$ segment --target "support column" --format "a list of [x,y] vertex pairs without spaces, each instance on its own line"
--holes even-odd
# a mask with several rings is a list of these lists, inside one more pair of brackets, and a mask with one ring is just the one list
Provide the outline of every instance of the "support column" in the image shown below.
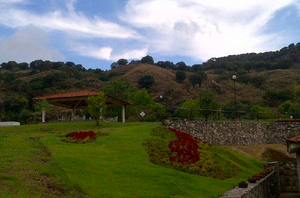
[[72,114],[71,121],[74,121],[75,113],[75,109],[72,109]]
[[125,123],[126,121],[126,114],[125,105],[123,105],[122,108],[122,122]]
[[300,191],[300,153],[297,153],[297,167],[298,175],[298,179],[299,193]]
[[42,108],[42,123],[45,123],[45,119],[46,113],[45,108]]

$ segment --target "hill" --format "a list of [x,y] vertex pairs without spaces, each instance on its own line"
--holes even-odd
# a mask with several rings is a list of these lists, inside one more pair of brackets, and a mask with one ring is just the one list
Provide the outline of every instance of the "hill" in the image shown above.
[[[94,90],[99,90],[103,89],[113,82],[121,80],[131,85],[135,85],[138,89],[142,88],[139,82],[140,78],[149,75],[153,77],[155,82],[151,87],[147,88],[154,98],[156,102],[162,103],[168,107],[176,106],[177,107],[187,100],[196,99],[202,91],[207,90],[211,93],[224,110],[233,110],[234,94],[234,84],[232,79],[232,75],[236,75],[236,89],[238,110],[249,111],[253,105],[259,105],[263,107],[267,107],[273,110],[273,114],[276,115],[280,104],[288,100],[298,101],[300,96],[296,94],[294,88],[300,84],[300,71],[299,67],[300,53],[300,44],[287,46],[279,51],[256,54],[255,53],[238,55],[218,58],[213,58],[202,64],[193,65],[189,67],[183,61],[176,64],[166,61],[160,61],[156,63],[151,62],[133,61],[129,64],[123,65],[114,64],[113,70],[105,71],[98,69],[85,69],[82,65],[71,62],[56,62],[37,60],[30,63],[17,63],[13,61],[1,64],[0,71],[0,119],[5,120],[21,120],[16,115],[20,115],[23,110],[30,111],[23,114],[34,111],[34,105],[32,98],[44,95],[85,89]],[[201,86],[191,83],[190,79],[200,74],[208,76],[205,79],[202,75],[202,81]],[[186,79],[179,82],[176,78],[176,73],[180,71],[186,74]],[[122,97],[120,92],[115,92],[115,97]]]

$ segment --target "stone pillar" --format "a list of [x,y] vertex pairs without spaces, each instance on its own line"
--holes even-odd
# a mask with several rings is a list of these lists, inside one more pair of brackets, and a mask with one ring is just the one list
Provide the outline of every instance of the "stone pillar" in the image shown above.
[[125,105],[123,105],[122,108],[122,122],[125,123],[126,121],[126,114]]
[[45,108],[42,108],[42,123],[45,123],[45,119],[46,113]]

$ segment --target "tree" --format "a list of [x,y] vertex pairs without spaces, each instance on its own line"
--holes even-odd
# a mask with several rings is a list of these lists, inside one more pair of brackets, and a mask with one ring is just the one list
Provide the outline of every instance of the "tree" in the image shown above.
[[94,118],[96,121],[96,125],[99,126],[100,119],[101,120],[103,120],[103,118],[106,112],[106,98],[104,93],[102,92],[100,92],[98,96],[96,96],[88,97],[87,101],[88,105],[88,110],[92,118]]
[[74,62],[68,61],[70,62],[66,62],[65,65],[69,67],[75,67],[76,64]]
[[148,89],[154,85],[155,81],[153,77],[154,76],[148,75],[144,75],[146,76],[141,77],[138,82],[139,85],[143,88],[144,88]]
[[111,67],[111,70],[116,68],[120,65],[117,64],[119,63],[113,62],[110,67]]
[[300,104],[298,103],[293,103],[290,108],[289,110],[291,114],[291,116],[292,114],[294,118],[299,118],[300,116]]
[[186,62],[181,61],[181,62],[176,63],[175,67],[176,65],[176,69],[183,71],[185,71],[187,67],[188,66],[184,63]]
[[189,101],[185,101],[181,106],[181,108],[185,108],[181,110],[180,111],[180,117],[185,118],[191,118],[198,117],[199,115],[198,109],[200,108],[199,101],[197,100],[187,100]]
[[199,108],[203,110],[200,111],[200,115],[201,114],[205,117],[206,121],[207,121],[210,116],[216,113],[217,112],[212,110],[219,110],[220,108],[220,104],[216,102],[212,94],[211,95],[208,91],[204,91],[200,93],[199,98]]
[[24,63],[19,63],[18,66],[19,69],[22,70],[27,70],[29,66],[28,63],[22,62]]
[[176,74],[176,80],[179,82],[183,82],[186,78],[186,73],[183,71],[177,71]]
[[127,65],[128,64],[128,60],[126,59],[119,59],[117,62],[117,63],[119,66],[123,65]]
[[175,69],[175,66],[173,62],[167,61],[163,62],[165,61],[158,61],[156,64],[157,66],[168,69]]
[[141,63],[150,64],[154,64],[154,60],[152,56],[146,55],[148,56],[146,56],[141,59]]
[[142,111],[146,113],[146,115],[143,119],[143,120],[148,121],[162,121],[166,116],[166,110],[164,105],[155,102],[152,96],[144,89],[130,93],[129,95],[128,100],[132,102],[133,104],[132,106],[128,106],[127,111],[127,113],[131,118],[136,119],[140,119],[140,115],[139,115]]
[[300,85],[296,85],[294,88],[293,92],[294,96],[294,100],[297,102],[300,102]]
[[207,76],[205,72],[203,71],[198,71],[189,78],[189,80],[192,84],[194,88],[196,84],[200,84],[198,85],[201,86],[203,82],[207,79]]
[[48,100],[41,100],[37,102],[34,106],[35,111],[42,111],[43,109],[48,110],[50,109],[50,104],[46,101]]
[[256,119],[260,119],[258,118],[265,119],[270,119],[272,114],[272,110],[269,109],[258,105],[253,105],[250,110],[251,112],[251,118]]
[[290,108],[292,105],[292,101],[290,100],[288,100],[280,104],[278,111],[283,114],[287,116],[290,114]]

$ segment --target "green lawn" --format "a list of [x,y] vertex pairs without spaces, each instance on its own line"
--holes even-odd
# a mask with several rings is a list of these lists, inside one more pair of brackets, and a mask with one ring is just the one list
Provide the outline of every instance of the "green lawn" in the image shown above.
[[[41,197],[130,197],[201,197],[206,198],[217,197],[254,173],[260,170],[260,162],[235,154],[250,164],[250,169],[242,168],[242,172],[234,178],[223,181],[186,173],[156,165],[150,162],[148,156],[141,143],[149,138],[151,130],[155,127],[156,123],[106,123],[99,127],[94,126],[94,123],[84,122],[86,123],[66,123],[39,125],[30,125],[8,128],[0,128],[0,197],[22,198]],[[61,142],[59,135],[78,130],[92,130],[110,134],[98,138],[95,142],[86,144],[74,144]],[[39,140],[29,138],[31,137],[39,137],[43,137]]]

